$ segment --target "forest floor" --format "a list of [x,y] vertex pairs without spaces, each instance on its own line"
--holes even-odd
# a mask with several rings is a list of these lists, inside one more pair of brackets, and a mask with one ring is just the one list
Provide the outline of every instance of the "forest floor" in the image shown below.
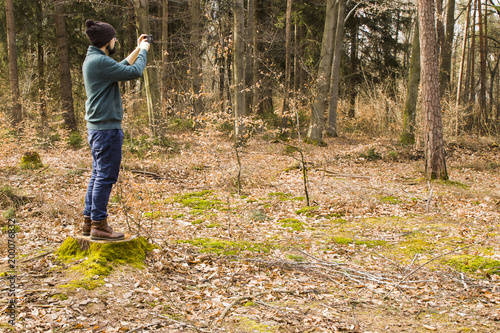
[[[353,136],[327,139],[325,148],[291,142],[303,148],[307,169],[308,207],[300,154],[282,143],[253,139],[239,151],[241,171],[232,142],[204,133],[196,135],[190,132],[173,134],[170,148],[145,149],[140,141],[124,147],[123,170],[112,194],[110,209],[110,225],[116,229],[142,235],[157,247],[148,253],[143,265],[115,265],[109,275],[93,277],[95,284],[79,283],[85,274],[77,268],[89,258],[68,262],[58,257],[57,250],[68,236],[77,236],[80,232],[84,196],[91,169],[90,150],[85,145],[77,149],[14,138],[4,134],[0,160],[2,230],[0,246],[1,300],[0,331],[7,332],[457,332],[499,332],[500,322],[500,147],[493,138],[459,138],[447,141],[447,163],[450,180],[429,183],[423,178],[424,160],[421,152],[399,146],[395,140]],[[15,275],[17,305],[15,327],[7,325],[8,260],[7,256],[8,218],[14,216],[19,226],[16,235],[17,271]],[[40,154],[44,167],[23,171],[19,166],[23,153],[35,150]],[[238,174],[240,170],[241,190],[238,195]]]

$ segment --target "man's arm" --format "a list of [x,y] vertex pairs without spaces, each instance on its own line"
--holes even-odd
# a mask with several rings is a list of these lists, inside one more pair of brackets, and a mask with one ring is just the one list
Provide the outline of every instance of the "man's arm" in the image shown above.
[[137,58],[141,49],[142,48],[138,47],[128,55],[125,59],[130,65],[133,65]]
[[137,58],[141,49],[143,48],[147,50],[149,50],[149,43],[145,42],[147,38],[145,37],[148,35],[142,34],[138,39],[137,44],[138,44],[135,50],[130,53],[125,59],[130,65],[133,65]]

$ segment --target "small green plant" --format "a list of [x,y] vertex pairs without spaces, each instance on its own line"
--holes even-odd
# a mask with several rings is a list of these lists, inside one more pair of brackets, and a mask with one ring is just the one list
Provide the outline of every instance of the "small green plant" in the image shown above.
[[43,167],[40,156],[37,152],[26,152],[21,159],[20,167],[24,170],[29,169],[31,170],[36,169]]
[[194,123],[192,119],[188,119],[176,118],[177,119],[172,119],[170,120],[168,125],[169,129],[176,131],[194,130]]
[[76,149],[81,147],[83,142],[83,140],[81,134],[77,131],[72,131],[68,139],[68,143],[70,147]]
[[13,228],[8,226],[8,225],[3,226],[0,230],[3,234],[10,232],[8,231],[13,231],[17,233],[22,229],[16,223]]
[[399,155],[398,152],[394,151],[390,151],[386,156],[388,160],[395,161],[396,161],[399,159]]
[[117,194],[116,194],[112,196],[110,202],[113,203],[120,203],[122,199],[121,195]]
[[6,219],[11,219],[15,217],[16,213],[16,209],[14,207],[10,207],[3,213],[3,217]]
[[376,152],[375,148],[369,148],[366,153],[361,153],[359,156],[371,161],[374,161],[382,159],[382,156],[378,153]]

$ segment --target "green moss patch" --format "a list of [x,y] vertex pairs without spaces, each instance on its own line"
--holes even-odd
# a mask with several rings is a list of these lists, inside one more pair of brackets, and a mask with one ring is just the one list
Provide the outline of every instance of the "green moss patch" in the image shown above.
[[240,242],[236,241],[232,241],[213,238],[199,238],[191,240],[179,240],[178,243],[183,243],[190,244],[194,246],[199,247],[201,253],[212,253],[230,255],[235,255],[243,251],[247,251],[261,253],[268,253],[272,248],[271,244],[258,243],[254,243],[243,241]]
[[295,197],[291,194],[279,192],[273,192],[268,194],[268,196],[271,198],[276,198],[280,200],[281,201],[302,201],[306,199],[302,196]]
[[333,237],[333,241],[338,244],[341,245],[355,244],[361,246],[365,246],[370,248],[380,246],[384,246],[388,243],[387,242],[382,240],[353,240],[353,239],[341,236]]
[[489,274],[500,274],[500,261],[492,259],[485,257],[474,255],[457,255],[459,256],[454,256],[449,259],[443,261],[444,264],[447,264],[459,271],[467,273],[474,273],[483,272]]
[[315,215],[311,213],[318,211],[318,207],[316,206],[312,206],[314,207],[306,207],[296,210],[295,213],[299,215],[302,214],[304,214],[309,217]]
[[305,224],[297,219],[291,218],[289,218],[287,219],[280,220],[280,223],[283,228],[289,228],[290,230],[289,229],[290,232],[297,231],[302,231],[305,229],[304,225]]
[[180,203],[184,206],[192,208],[192,214],[197,215],[202,214],[204,211],[212,209],[220,210],[223,209],[223,202],[217,199],[213,194],[212,190],[206,190],[198,192],[193,192],[180,195],[174,197],[172,201]]
[[240,318],[239,318],[237,323],[238,327],[244,331],[245,332],[276,332],[280,329],[279,328],[278,326],[271,326],[266,324],[260,323],[254,320],[250,319],[246,317],[242,317]]
[[75,261],[81,261],[70,269],[84,274],[81,279],[72,281],[63,287],[73,288],[82,287],[89,290],[104,284],[104,278],[112,272],[114,265],[127,264],[137,268],[142,268],[146,253],[154,248],[145,238],[141,237],[125,242],[105,243],[91,243],[90,247],[86,251],[82,250],[76,239],[68,237],[59,248],[56,252],[58,259],[66,263],[71,263]]
[[401,202],[398,198],[390,196],[384,196],[379,198],[381,202],[393,204],[397,204]]

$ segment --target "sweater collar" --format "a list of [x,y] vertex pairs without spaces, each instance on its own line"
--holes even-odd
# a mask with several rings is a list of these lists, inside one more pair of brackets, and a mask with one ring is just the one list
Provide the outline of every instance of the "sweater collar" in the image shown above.
[[87,54],[98,53],[103,55],[107,55],[106,54],[104,51],[97,47],[92,45],[90,45],[88,49]]

